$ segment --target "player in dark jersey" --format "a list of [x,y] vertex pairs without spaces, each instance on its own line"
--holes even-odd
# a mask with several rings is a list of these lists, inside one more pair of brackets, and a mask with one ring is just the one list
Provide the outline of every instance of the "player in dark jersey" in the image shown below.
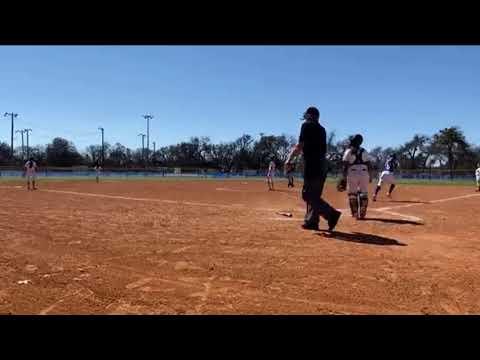
[[386,163],[385,161],[384,169],[380,177],[372,200],[375,201],[378,194],[381,189],[381,187],[384,182],[390,184],[390,187],[387,196],[390,197],[395,187],[395,179],[394,172],[398,169],[399,163],[397,159],[396,154],[393,154],[388,157]]

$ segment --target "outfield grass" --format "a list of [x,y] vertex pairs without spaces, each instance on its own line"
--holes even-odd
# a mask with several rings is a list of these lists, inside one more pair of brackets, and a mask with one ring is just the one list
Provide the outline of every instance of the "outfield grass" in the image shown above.
[[[237,180],[250,181],[265,181],[265,177],[210,177],[206,178],[202,177],[178,176],[169,176],[163,177],[151,176],[105,176],[100,178],[100,182],[105,181],[189,181],[193,180],[198,181],[210,181],[214,180],[221,181],[233,181]],[[475,186],[475,180],[439,180],[417,179],[397,179],[397,184],[410,185],[425,185],[466,186]],[[40,183],[51,182],[89,181],[94,182],[95,176],[80,176],[62,177],[49,176],[47,177],[40,177],[36,180]],[[0,182],[23,182],[26,180],[21,177],[0,177]],[[328,183],[336,183],[339,179],[330,177],[326,179]],[[286,181],[286,178],[277,178],[276,181]],[[301,182],[302,180],[297,178],[296,181]]]

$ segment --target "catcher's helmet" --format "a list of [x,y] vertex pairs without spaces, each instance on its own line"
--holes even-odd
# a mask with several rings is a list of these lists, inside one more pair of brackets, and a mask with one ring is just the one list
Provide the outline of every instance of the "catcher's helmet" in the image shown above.
[[318,121],[320,116],[319,110],[315,107],[309,107],[305,112],[303,116],[302,120],[309,120]]
[[358,135],[353,136],[350,141],[350,146],[352,146],[358,148],[363,142],[363,138],[360,134],[356,134]]

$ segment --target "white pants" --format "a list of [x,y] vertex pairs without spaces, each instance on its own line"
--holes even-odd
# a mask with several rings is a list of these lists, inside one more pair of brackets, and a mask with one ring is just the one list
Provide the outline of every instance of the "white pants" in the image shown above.
[[366,165],[353,165],[348,169],[347,178],[347,190],[349,194],[355,194],[358,192],[364,193],[368,193],[368,187],[370,178],[369,176],[368,169]]
[[476,182],[477,186],[480,186],[480,178],[476,178]]
[[30,182],[35,181],[36,179],[36,175],[27,175],[26,178],[27,176],[27,181]]
[[378,184],[378,186],[381,186],[384,182],[390,184],[395,184],[395,178],[393,173],[389,171],[383,171],[381,174]]

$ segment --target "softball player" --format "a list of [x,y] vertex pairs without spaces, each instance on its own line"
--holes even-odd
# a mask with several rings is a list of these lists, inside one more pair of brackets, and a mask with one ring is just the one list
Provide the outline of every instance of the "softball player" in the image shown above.
[[274,161],[272,161],[274,160],[270,161],[268,170],[267,175],[267,182],[269,189],[269,191],[273,191],[274,189],[273,176],[274,178],[275,172],[275,166],[276,168]]
[[480,163],[478,163],[477,166],[477,168],[475,172],[476,179],[477,191],[478,192],[480,192]]
[[99,183],[99,179],[101,171],[102,171],[102,167],[100,166],[98,162],[97,162],[94,168],[96,175],[96,182]]
[[381,187],[384,182],[390,184],[390,187],[387,196],[390,197],[395,187],[395,178],[394,173],[399,165],[399,163],[397,159],[396,154],[392,154],[392,155],[388,157],[384,167],[384,171],[382,172],[378,183],[372,200],[375,201],[378,193],[381,189]]
[[370,180],[369,166],[370,158],[366,150],[360,146],[363,141],[363,137],[358,134],[351,139],[349,148],[345,152],[343,157],[344,167],[344,177],[346,177],[349,203],[352,215],[358,219],[364,219],[366,215],[368,204],[368,187]]
[[290,164],[285,166],[285,173],[287,177],[288,181],[288,188],[292,187],[293,189],[294,185],[294,178],[293,173],[295,169],[295,167],[293,163]]
[[32,190],[36,190],[36,177],[37,165],[33,158],[31,158],[26,162],[25,167],[25,171],[24,176],[28,177],[27,178],[27,189],[30,190],[31,188],[30,183],[32,183]]

